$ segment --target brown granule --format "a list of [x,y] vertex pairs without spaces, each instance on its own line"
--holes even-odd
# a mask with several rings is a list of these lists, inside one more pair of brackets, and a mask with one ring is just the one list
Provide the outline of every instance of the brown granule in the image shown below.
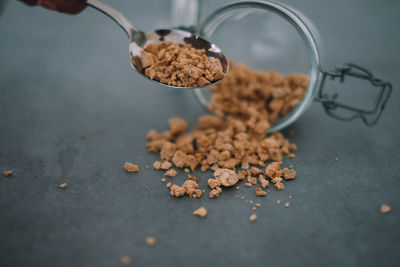
[[204,49],[194,49],[191,44],[180,45],[169,42],[163,42],[158,44],[148,44],[141,53],[141,69],[144,74],[151,79],[156,80],[164,84],[181,87],[193,87],[204,86],[221,79],[225,77],[221,63],[218,59],[209,59]]
[[128,162],[125,162],[124,166],[124,170],[127,172],[131,173],[135,173],[140,171],[140,169],[138,165]]
[[288,202],[284,204],[285,207],[289,207],[290,205],[290,203]]
[[168,161],[165,161],[161,163],[160,168],[160,169],[165,170],[167,170],[171,168],[172,167],[172,163]]
[[64,189],[68,188],[67,187],[67,183],[63,183],[59,185],[59,188]]
[[257,207],[261,207],[261,204],[260,203],[256,203],[255,206]]
[[237,186],[236,189],[239,190],[240,188],[241,187]]
[[256,214],[252,214],[249,218],[250,222],[253,222],[257,220],[257,215]]
[[165,177],[160,180],[164,183],[166,182],[166,178]]
[[252,210],[256,210],[258,208],[254,206],[253,208],[252,206]]
[[147,236],[146,241],[147,246],[152,247],[156,245],[156,239],[153,237],[148,237]]
[[280,204],[280,200],[277,200],[277,204]]
[[209,198],[217,198],[222,192],[222,188],[218,186],[216,188],[211,190],[209,194]]
[[161,159],[172,163],[173,167],[194,171],[199,168],[203,173],[210,169],[214,171],[214,178],[209,180],[210,192],[208,197],[213,198],[220,196],[222,190],[221,186],[234,186],[240,181],[246,180],[244,186],[260,183],[260,187],[267,188],[271,182],[278,189],[284,189],[284,183],[295,177],[295,172],[292,168],[281,170],[282,161],[285,156],[289,156],[297,150],[297,146],[291,143],[279,131],[268,135],[266,132],[276,120],[286,115],[301,101],[308,84],[308,77],[303,75],[295,74],[287,76],[274,72],[264,73],[252,70],[242,65],[231,62],[229,74],[219,83],[211,87],[212,97],[209,109],[216,114],[200,116],[197,123],[193,129],[188,130],[188,125],[183,119],[174,118],[169,121],[169,128],[163,132],[152,130],[147,134],[148,142],[146,146],[150,152],[159,152]]
[[284,168],[283,171],[283,177],[287,180],[294,179],[296,176],[296,171],[292,169]]
[[10,170],[6,171],[5,171],[2,173],[6,176],[9,176],[13,174],[14,173]]
[[193,212],[193,215],[203,218],[207,216],[207,210],[203,207],[201,207],[197,209]]
[[295,154],[294,153],[290,153],[290,155],[289,153],[287,157],[291,159],[295,158]]
[[259,177],[259,181],[261,184],[262,188],[265,188],[269,186],[269,181],[265,179],[265,178],[264,176],[260,174]]
[[227,187],[235,185],[238,181],[238,176],[235,171],[227,169],[219,169],[214,172],[214,176],[221,184],[222,185]]
[[212,178],[208,180],[208,184],[211,189],[217,188],[216,187],[221,185],[221,184],[218,180],[214,179],[213,180]]
[[279,182],[277,182],[276,184],[275,182],[275,187],[279,190],[283,190],[284,188],[284,187],[283,183]]
[[244,184],[246,187],[251,187],[253,185],[251,183],[247,182]]
[[261,188],[256,188],[256,195],[259,196],[266,196],[267,194],[267,192],[262,190]]
[[249,203],[252,204],[253,204],[253,200],[250,200]]
[[185,168],[184,171],[185,173],[189,173],[191,171],[187,168]]
[[170,180],[166,185],[166,186],[168,189],[172,187],[172,183]]
[[170,195],[174,197],[180,197],[185,195],[185,189],[183,187],[173,184],[170,189]]
[[381,205],[380,209],[381,213],[385,213],[386,214],[390,212],[391,208],[390,206],[384,204],[382,205]]
[[257,183],[257,178],[255,177],[248,176],[247,179],[247,181],[253,185],[256,185]]
[[157,170],[160,170],[161,168],[161,162],[159,161],[155,161],[153,164],[153,168]]
[[166,172],[164,174],[165,176],[174,177],[177,175],[177,171],[173,168],[170,169]]
[[120,263],[122,266],[126,266],[130,264],[131,262],[131,258],[128,256],[123,256],[122,258],[121,256]]

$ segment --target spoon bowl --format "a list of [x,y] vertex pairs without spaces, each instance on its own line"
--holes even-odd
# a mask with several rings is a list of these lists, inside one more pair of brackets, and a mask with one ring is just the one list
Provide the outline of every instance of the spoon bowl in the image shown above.
[[[130,61],[133,68],[140,74],[147,79],[170,88],[189,89],[202,88],[200,87],[183,87],[167,85],[151,79],[145,75],[141,63],[141,51],[149,44],[157,44],[163,42],[169,42],[181,45],[187,44],[191,44],[194,49],[204,49],[209,59],[218,59],[222,65],[223,71],[226,75],[228,72],[229,66],[226,58],[220,48],[204,39],[191,33],[191,32],[178,29],[161,29],[144,32],[134,27],[121,13],[99,0],[87,0],[85,3],[89,6],[94,8],[106,15],[116,22],[125,32],[130,40],[129,51]],[[206,85],[208,86],[212,85],[220,81],[222,79],[211,82],[213,83]]]

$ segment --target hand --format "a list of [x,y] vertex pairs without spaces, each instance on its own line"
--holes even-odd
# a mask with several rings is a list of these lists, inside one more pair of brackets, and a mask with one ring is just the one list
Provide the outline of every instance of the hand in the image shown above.
[[47,9],[70,14],[75,14],[79,13],[86,8],[86,4],[82,3],[82,1],[80,0],[20,0],[23,2],[29,5],[39,5]]

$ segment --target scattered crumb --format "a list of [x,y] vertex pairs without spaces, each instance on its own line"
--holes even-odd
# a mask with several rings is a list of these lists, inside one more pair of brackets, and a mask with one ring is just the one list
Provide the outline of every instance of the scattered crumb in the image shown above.
[[236,189],[239,190],[240,188],[241,187],[237,186]]
[[253,185],[251,183],[247,182],[244,184],[246,187],[251,187]]
[[169,181],[166,186],[168,189],[172,187],[172,183],[173,182]]
[[285,207],[289,207],[290,205],[290,203],[288,202],[284,204]]
[[255,206],[251,208],[253,209],[251,210],[256,210],[258,208]]
[[125,162],[124,167],[124,169],[126,172],[133,173],[139,172],[140,169],[138,165],[128,162]]
[[147,246],[152,247],[156,245],[156,239],[153,237],[148,237],[147,236],[146,241]]
[[386,214],[390,212],[391,208],[390,206],[384,204],[382,205],[381,205],[380,209],[381,213],[385,213]]
[[339,158],[337,157],[336,156],[335,161],[339,161]]
[[261,204],[260,203],[256,203],[255,206],[257,207],[261,207]]
[[253,222],[257,220],[257,215],[256,214],[252,214],[249,218],[250,222]]
[[185,173],[189,173],[191,171],[187,168],[185,168],[184,171]]
[[249,203],[252,204],[253,204],[253,200],[250,200]]
[[262,190],[261,188],[257,187],[256,190],[256,195],[259,196],[266,196],[267,194],[267,192]]
[[125,266],[130,264],[131,262],[131,258],[128,256],[123,256],[122,258],[121,256],[120,263],[121,265]]
[[67,183],[63,183],[59,185],[59,188],[64,189],[68,188],[67,187]]
[[165,177],[160,180],[164,183],[166,182],[166,178]]
[[217,188],[211,190],[209,194],[209,198],[217,198],[222,192],[222,188],[219,186],[215,187]]
[[9,176],[13,174],[14,173],[10,170],[6,171],[5,171],[2,173],[6,176]]
[[164,175],[170,177],[175,177],[177,175],[177,171],[173,168],[169,169],[166,173],[165,171]]
[[244,200],[246,198],[243,196],[240,198]]
[[277,200],[277,204],[280,204],[280,200]]
[[150,166],[148,165],[146,165],[145,168],[150,168]]
[[205,217],[207,216],[207,210],[203,207],[201,207],[199,208],[193,212],[193,215],[204,218]]

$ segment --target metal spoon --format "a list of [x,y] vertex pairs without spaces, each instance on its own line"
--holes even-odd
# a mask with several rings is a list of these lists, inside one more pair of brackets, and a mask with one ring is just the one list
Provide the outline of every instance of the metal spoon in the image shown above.
[[[87,0],[85,3],[89,6],[94,8],[108,16],[118,24],[125,32],[130,40],[129,51],[131,65],[138,73],[154,82],[173,88],[189,89],[200,88],[198,87],[180,87],[167,85],[151,79],[143,74],[143,71],[141,67],[141,52],[148,44],[155,43],[159,43],[165,41],[180,44],[190,44],[197,49],[205,49],[207,56],[213,58],[219,59],[223,68],[224,73],[227,74],[228,70],[228,62],[219,47],[187,31],[174,29],[161,29],[144,32],[136,28],[119,12],[103,2],[99,0]],[[211,85],[221,80],[217,80],[208,85]]]

